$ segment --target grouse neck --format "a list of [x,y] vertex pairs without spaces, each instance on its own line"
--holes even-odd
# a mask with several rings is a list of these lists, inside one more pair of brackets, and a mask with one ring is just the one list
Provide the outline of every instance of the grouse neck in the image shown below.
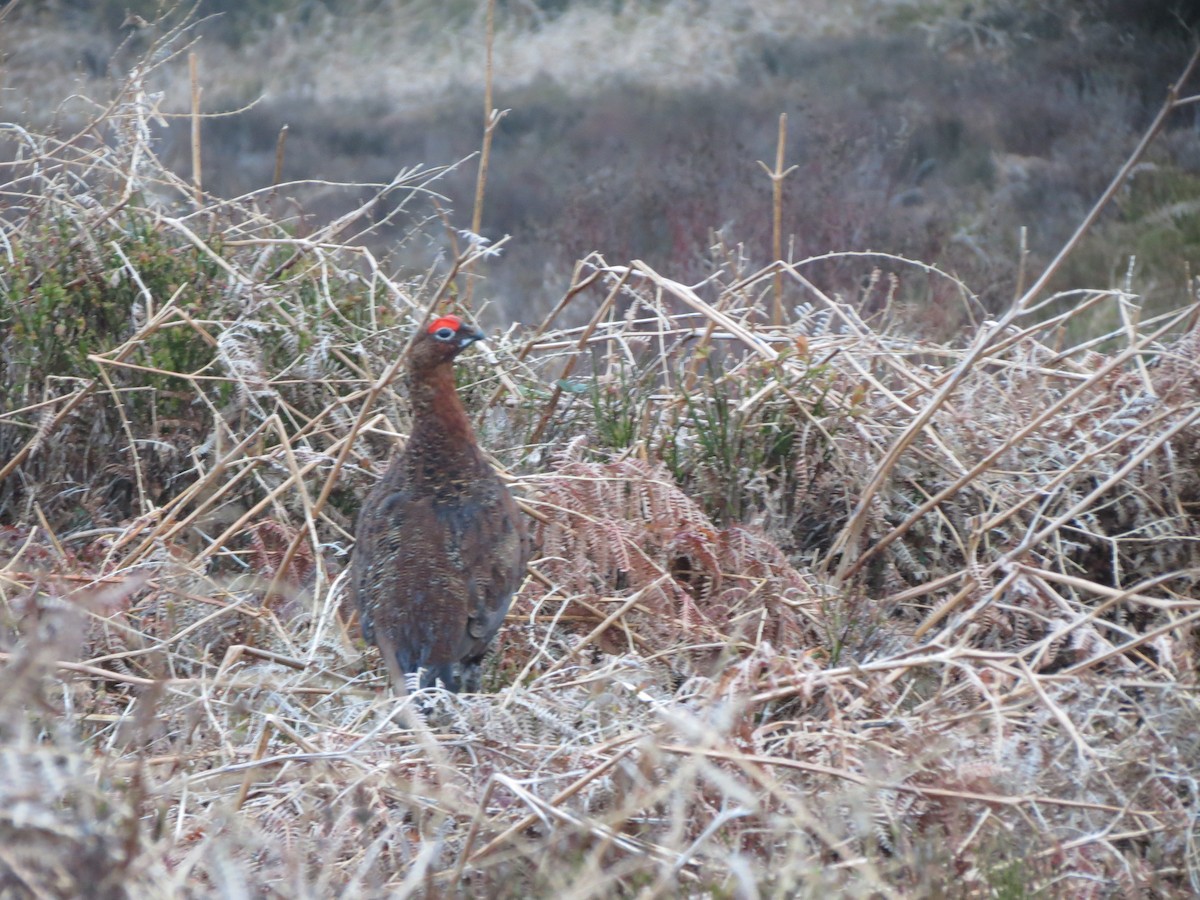
[[425,372],[409,374],[409,387],[412,406],[412,427],[408,445],[410,452],[418,447],[425,454],[444,454],[448,457],[468,452],[473,458],[479,455],[472,426],[456,389],[452,363],[445,363]]

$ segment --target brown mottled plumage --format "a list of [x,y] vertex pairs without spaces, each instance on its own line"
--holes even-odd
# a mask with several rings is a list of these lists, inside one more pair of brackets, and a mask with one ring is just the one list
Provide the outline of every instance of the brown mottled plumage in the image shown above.
[[460,352],[485,335],[452,315],[436,319],[413,343],[406,378],[413,408],[410,439],[361,507],[349,587],[360,609],[363,636],[393,658],[402,674],[422,671],[421,686],[433,685],[439,679],[448,690],[478,690],[480,664],[522,580],[530,546],[514,498],[482,455],[455,387],[453,362]]

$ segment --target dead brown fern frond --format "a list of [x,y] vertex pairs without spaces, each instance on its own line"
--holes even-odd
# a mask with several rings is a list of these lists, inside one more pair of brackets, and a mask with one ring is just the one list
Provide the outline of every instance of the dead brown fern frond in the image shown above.
[[[798,572],[779,549],[758,532],[745,527],[717,528],[673,482],[666,470],[633,459],[607,463],[568,462],[554,472],[530,481],[537,492],[534,504],[544,518],[536,529],[541,557],[538,569],[557,593],[621,597],[653,585],[652,592],[622,616],[622,622],[652,646],[662,651],[694,644],[750,648],[765,640],[786,638],[782,646],[799,648],[814,640],[812,627],[799,610],[814,604],[816,592],[811,580]],[[539,592],[531,591],[520,598],[522,609],[538,603]]]

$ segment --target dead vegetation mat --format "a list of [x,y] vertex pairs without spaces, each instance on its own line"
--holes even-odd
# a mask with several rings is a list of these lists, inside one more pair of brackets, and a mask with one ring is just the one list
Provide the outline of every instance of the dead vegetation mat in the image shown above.
[[[350,212],[315,231],[289,205],[307,186],[286,184],[229,201],[209,197],[160,166],[154,156],[155,101],[146,67],[75,136],[48,137],[5,125],[0,299],[0,891],[7,896],[822,896],[1184,896],[1200,889],[1200,707],[1197,702],[1200,542],[1200,335],[1194,306],[1143,322],[1136,295],[1093,290],[1017,301],[1010,313],[945,346],[912,338],[889,308],[869,321],[807,279],[805,260],[754,268],[736,246],[714,246],[708,280],[685,286],[641,264],[582,259],[558,309],[542,322],[504,327],[490,351],[465,360],[460,387],[487,446],[521,493],[539,548],[477,696],[396,696],[341,598],[355,510],[406,427],[405,396],[391,383],[413,325],[435,308],[470,312],[491,247],[472,235],[438,232],[424,216],[438,171],[405,170],[388,185],[346,186]],[[875,294],[904,277],[943,279],[972,307],[970,288],[922,264],[878,254]],[[395,258],[376,259],[358,239],[383,219],[414,223]]]

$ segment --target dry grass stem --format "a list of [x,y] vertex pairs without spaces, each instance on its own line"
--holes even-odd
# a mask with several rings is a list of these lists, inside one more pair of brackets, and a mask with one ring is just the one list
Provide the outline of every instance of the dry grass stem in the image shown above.
[[[66,141],[16,125],[0,132],[6,203],[0,210],[0,672],[0,891],[19,896],[810,896],[1189,896],[1200,890],[1200,698],[1200,333],[1195,305],[1150,318],[1130,291],[1084,290],[1044,298],[1045,273],[1001,316],[946,344],[921,339],[826,288],[815,260],[755,262],[719,242],[700,282],[593,254],[579,261],[560,301],[535,326],[501,328],[489,352],[464,355],[459,388],[488,450],[521,495],[539,548],[476,695],[389,693],[385,663],[363,643],[342,598],[355,512],[409,426],[405,392],[393,388],[414,329],[445,308],[486,321],[491,310],[462,307],[496,247],[455,233],[435,191],[446,168],[401,170],[388,185],[282,182],[282,140],[274,185],[224,200],[158,161],[155,66],[143,65]],[[884,291],[894,271],[919,271],[974,308],[971,288],[931,265],[889,254],[849,254]],[[342,212],[306,235],[305,197],[337,195]],[[155,60],[188,51],[187,30],[166,32]],[[387,254],[367,246],[384,226],[403,236]],[[774,186],[785,177],[782,121]],[[1185,103],[1180,79],[1162,115]]]

